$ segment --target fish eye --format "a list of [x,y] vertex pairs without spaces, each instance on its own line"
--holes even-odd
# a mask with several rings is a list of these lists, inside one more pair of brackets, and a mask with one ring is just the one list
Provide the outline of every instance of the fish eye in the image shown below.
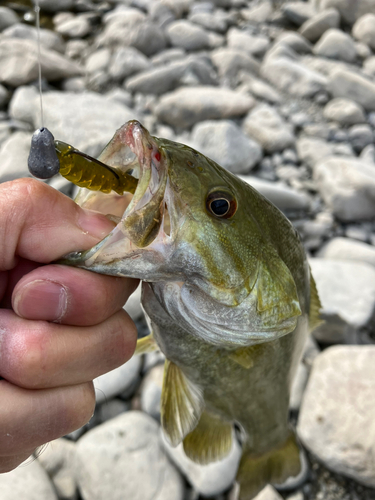
[[237,204],[235,198],[229,193],[224,192],[220,191],[216,191],[209,194],[206,201],[206,207],[209,212],[219,218],[227,219],[233,216],[237,208]]

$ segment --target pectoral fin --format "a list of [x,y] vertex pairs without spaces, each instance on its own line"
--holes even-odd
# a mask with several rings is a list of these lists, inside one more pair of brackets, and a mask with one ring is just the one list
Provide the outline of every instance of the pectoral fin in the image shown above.
[[321,324],[325,322],[320,318],[320,311],[322,307],[319,296],[315,281],[310,270],[310,299],[309,322],[309,328],[311,332]]
[[143,354],[155,351],[155,350],[159,350],[159,348],[152,334],[149,335],[144,337],[137,340],[136,348],[135,353],[137,355]]
[[195,428],[203,411],[204,403],[201,391],[196,385],[191,382],[175,364],[167,360],[165,364],[164,376],[161,400],[161,421],[163,430],[171,445],[176,446],[183,440],[185,436]]
[[219,460],[225,457],[231,451],[233,433],[231,424],[205,411],[203,412],[198,424],[193,431],[186,436],[183,442],[184,451],[189,458],[198,464],[205,465],[211,462]]

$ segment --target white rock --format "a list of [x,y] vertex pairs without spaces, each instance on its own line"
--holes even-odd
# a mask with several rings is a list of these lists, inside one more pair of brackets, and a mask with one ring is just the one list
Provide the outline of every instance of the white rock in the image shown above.
[[179,20],[171,23],[167,26],[166,31],[172,46],[184,48],[189,51],[205,49],[209,47],[209,39],[208,34],[205,30],[198,26],[185,20]]
[[145,376],[142,382],[141,393],[141,406],[142,410],[155,419],[160,421],[160,404],[163,382],[164,368],[164,364],[159,364],[150,369]]
[[167,453],[170,458],[187,478],[192,485],[194,489],[204,496],[212,496],[217,495],[228,489],[233,482],[235,478],[242,452],[241,448],[234,436],[232,448],[228,456],[221,460],[207,465],[200,465],[192,461],[185,455],[182,443],[173,449],[166,440],[163,433],[161,433],[162,441]]
[[325,343],[352,343],[359,339],[363,329],[369,326],[374,317],[375,305],[375,268],[369,264],[350,261],[314,258],[310,260],[311,269],[315,280],[322,305],[322,318],[326,321],[313,332],[314,337]]
[[89,34],[92,29],[91,25],[87,16],[83,15],[79,15],[74,17],[63,22],[57,24],[55,28],[57,32],[65,37],[70,38],[83,38]]
[[328,89],[334,97],[341,97],[351,99],[364,107],[368,111],[375,111],[375,84],[368,79],[352,71],[339,69],[331,73],[329,80]]
[[146,56],[141,52],[133,47],[120,47],[114,52],[109,68],[109,73],[112,78],[119,81],[141,71],[147,70],[150,66],[150,62]]
[[17,499],[28,500],[58,500],[52,484],[47,474],[38,461],[29,459],[16,469],[8,473],[0,474],[0,496],[1,500],[13,500]]
[[315,0],[315,2],[319,8],[319,10],[323,10],[328,8],[333,7],[337,8],[344,23],[351,25],[359,18],[365,14],[370,12],[375,13],[375,0]]
[[375,346],[335,346],[324,351],[315,361],[304,398],[300,414],[298,426],[298,434],[305,446],[327,467],[336,472],[353,478],[357,481],[370,487],[375,487],[375,470],[373,466],[373,457],[375,453],[375,421],[374,417],[375,411],[374,400],[375,386],[374,370],[375,358]]
[[[282,498],[278,493],[271,485],[268,485],[260,491],[253,499],[254,500],[282,500]],[[228,500],[239,500],[239,495],[240,489],[238,484],[236,483],[232,490],[231,491]]]
[[325,118],[328,120],[336,121],[342,125],[352,125],[360,123],[364,123],[366,119],[363,108],[359,104],[349,99],[337,98],[330,101],[325,107],[323,113]]
[[350,63],[354,62],[358,56],[354,42],[350,36],[338,29],[331,28],[323,34],[323,35],[315,46],[313,51],[316,55],[341,60]]
[[357,20],[353,27],[352,33],[354,37],[362,42],[366,43],[371,49],[375,50],[375,14],[370,13],[363,16]]
[[321,248],[317,254],[317,257],[331,259],[338,259],[351,260],[366,263],[375,266],[375,247],[371,245],[348,238],[336,237],[329,241]]
[[251,8],[246,9],[242,9],[241,12],[242,17],[248,21],[252,24],[258,24],[267,22],[271,17],[273,12],[273,8],[272,3],[268,0],[266,0],[257,5]]
[[328,207],[331,209],[336,217],[343,221],[352,221],[369,219],[373,219],[375,211],[375,170],[373,166],[360,160],[341,157],[330,157],[317,163],[314,167],[314,177],[319,191]]
[[308,40],[313,43],[319,40],[319,39],[325,32],[331,28],[339,28],[340,21],[340,17],[339,13],[335,8],[331,8],[321,12],[317,14],[308,20],[301,26],[299,30],[301,34]]
[[86,60],[85,68],[88,73],[94,73],[98,71],[103,71],[107,70],[110,61],[111,55],[110,50],[106,48],[102,48],[92,53]]
[[4,182],[23,177],[31,177],[31,176],[28,170],[27,161],[29,155],[31,142],[32,133],[22,132],[15,132],[7,139],[2,144],[0,150],[0,155],[1,159],[0,166],[0,182]]
[[[8,38],[14,38],[27,39],[34,40],[34,43],[38,38],[38,32],[36,28],[22,23],[17,23],[3,31],[2,36]],[[54,50],[58,52],[64,53],[65,44],[61,36],[51,30],[41,28],[39,33],[41,45],[48,49]]]
[[122,500],[126,499],[139,500],[182,500],[184,496],[184,489],[181,477],[165,455],[159,440],[159,426],[155,420],[141,412],[132,411],[119,416],[95,428],[87,433],[78,441],[77,450],[77,479],[84,500]]
[[224,121],[207,121],[198,123],[193,129],[191,139],[196,149],[212,159],[231,172],[243,174],[248,172],[262,159],[262,150],[259,144],[247,137],[235,123],[226,120]]
[[259,74],[259,63],[251,56],[242,50],[224,47],[225,48],[219,48],[213,51],[211,55],[212,60],[217,69],[220,76],[226,78],[235,79],[241,70],[255,74]]
[[283,44],[288,46],[294,51],[299,54],[312,53],[312,47],[310,43],[301,35],[295,32],[289,31],[284,31],[276,38],[274,46],[278,44]]
[[228,46],[231,48],[238,49],[247,52],[249,55],[257,57],[262,57],[268,49],[270,45],[270,42],[267,36],[262,35],[254,36],[246,32],[233,27],[228,31],[227,36]]
[[133,356],[129,361],[117,368],[95,379],[94,384],[97,404],[100,404],[113,397],[121,393],[128,392],[134,390],[135,386],[139,379],[141,364],[141,356]]
[[249,113],[245,119],[243,125],[245,132],[262,146],[265,151],[271,153],[284,150],[295,145],[295,139],[292,127],[285,122],[274,108],[266,104],[260,104],[251,111]]

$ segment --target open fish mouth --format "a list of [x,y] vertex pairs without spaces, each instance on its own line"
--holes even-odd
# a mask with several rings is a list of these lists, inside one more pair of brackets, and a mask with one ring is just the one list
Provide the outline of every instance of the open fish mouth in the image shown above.
[[[164,150],[158,146],[156,141],[138,121],[130,121],[120,128],[98,158],[102,163],[131,174],[139,180],[133,196],[128,192],[121,196],[113,192],[106,194],[82,189],[75,200],[82,207],[96,210],[106,215],[117,224],[110,234],[90,250],[83,252],[74,252],[64,257],[64,263],[81,267],[90,268],[95,271],[103,272],[102,266],[112,266],[126,258],[135,258],[153,243],[155,247],[168,243],[171,233],[170,220],[165,197],[168,177],[167,159]],[[110,274],[122,274],[118,266]]]

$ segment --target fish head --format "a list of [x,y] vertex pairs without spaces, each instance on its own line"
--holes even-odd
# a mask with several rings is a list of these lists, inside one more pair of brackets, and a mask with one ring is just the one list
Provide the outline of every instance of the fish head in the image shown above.
[[[189,147],[169,140],[152,137],[139,122],[131,121],[119,129],[98,159],[105,164],[125,170],[133,169],[139,180],[133,197],[91,192],[82,188],[76,200],[81,206],[119,217],[117,225],[110,234],[90,250],[70,253],[63,262],[104,274],[137,278],[155,284],[154,290],[163,306],[177,320],[183,316],[194,332],[200,331],[207,341],[221,343],[220,337],[225,329],[229,332],[223,343],[240,345],[258,343],[286,334],[294,329],[301,310],[295,282],[291,273],[272,241],[272,227],[270,203],[252,188],[210,159]],[[250,329],[254,335],[249,336]]]

